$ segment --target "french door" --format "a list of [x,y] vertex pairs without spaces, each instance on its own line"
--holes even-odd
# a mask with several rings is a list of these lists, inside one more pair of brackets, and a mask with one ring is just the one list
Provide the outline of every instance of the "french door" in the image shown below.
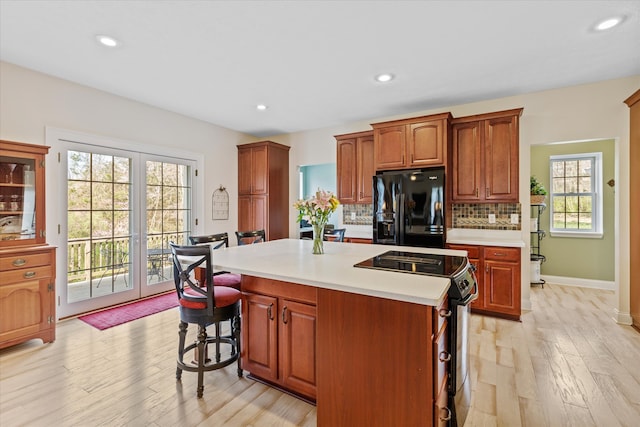
[[66,170],[66,268],[66,276],[59,281],[67,286],[60,286],[59,317],[64,317],[153,295],[173,288],[173,272],[169,246],[169,241],[184,245],[191,231],[195,161],[66,141],[61,160],[61,170]]

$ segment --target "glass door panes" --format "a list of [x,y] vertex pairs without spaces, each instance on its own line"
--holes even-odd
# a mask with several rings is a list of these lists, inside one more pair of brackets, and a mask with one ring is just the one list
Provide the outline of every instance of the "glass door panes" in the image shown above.
[[67,302],[71,303],[129,290],[133,288],[132,273],[132,263],[133,245],[131,196],[132,188],[131,175],[132,159],[128,157],[69,150],[68,155],[68,169],[67,225],[68,231]]
[[17,157],[0,155],[0,240],[19,240],[36,238],[35,173],[35,160],[24,157]]
[[190,233],[191,203],[191,181],[190,177],[191,165],[181,164],[166,161],[146,160],[146,252],[147,256],[146,265],[146,275],[147,285],[155,285],[173,279],[172,260],[171,262],[169,243],[187,244],[187,237]]

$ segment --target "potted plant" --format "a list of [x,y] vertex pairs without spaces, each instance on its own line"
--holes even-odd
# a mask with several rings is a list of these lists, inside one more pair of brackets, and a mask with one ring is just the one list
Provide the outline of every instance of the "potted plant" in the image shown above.
[[530,190],[531,204],[540,204],[544,202],[547,192],[542,183],[539,182],[535,176],[530,176]]

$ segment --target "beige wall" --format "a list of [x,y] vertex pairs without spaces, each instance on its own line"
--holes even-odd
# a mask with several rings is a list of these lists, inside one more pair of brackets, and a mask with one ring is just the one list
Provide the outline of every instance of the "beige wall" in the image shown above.
[[[615,304],[612,308],[612,317],[623,323],[630,323],[629,306],[629,166],[629,118],[628,107],[622,102],[640,87],[640,75],[632,77],[503,98],[416,112],[399,116],[375,118],[356,123],[275,137],[271,139],[292,146],[291,155],[292,173],[297,165],[323,163],[336,160],[335,140],[332,135],[368,130],[370,123],[449,111],[456,117],[524,107],[520,130],[520,199],[523,203],[523,224],[529,224],[530,211],[528,207],[530,164],[530,146],[555,142],[595,139],[614,139],[616,143],[616,178],[615,211],[620,214],[616,216],[615,227],[616,242],[615,253],[615,270],[616,292]],[[522,238],[526,245],[522,258],[522,288],[523,308],[530,308],[529,261],[529,227],[523,227]],[[292,209],[290,235],[294,236],[296,232],[295,213]],[[290,200],[295,198],[298,183],[292,180],[290,190]]]
[[[145,147],[163,146],[167,151],[177,156],[198,157],[203,161],[200,172],[202,193],[198,211],[199,223],[198,230],[206,233],[227,231],[232,234],[237,228],[237,197],[230,197],[230,216],[228,221],[211,221],[211,194],[221,185],[225,186],[230,195],[237,194],[237,144],[249,142],[256,139],[247,135],[134,101],[73,83],[0,61],[0,139],[45,144],[45,127],[54,128],[103,137],[114,141],[114,146],[134,144]],[[47,198],[47,217],[48,229],[59,222],[57,196]],[[56,146],[52,146],[48,159],[50,164],[57,156]],[[50,182],[48,190],[55,189],[56,182]],[[50,244],[55,239],[50,230]]]

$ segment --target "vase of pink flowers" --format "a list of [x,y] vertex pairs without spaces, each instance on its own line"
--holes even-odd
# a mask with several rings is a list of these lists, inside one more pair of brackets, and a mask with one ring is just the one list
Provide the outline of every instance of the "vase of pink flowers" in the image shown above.
[[306,220],[311,224],[313,231],[313,254],[324,254],[323,240],[324,228],[327,223],[330,216],[337,208],[339,204],[338,200],[332,192],[319,189],[314,195],[306,199],[296,201],[293,206],[299,211],[297,221]]

